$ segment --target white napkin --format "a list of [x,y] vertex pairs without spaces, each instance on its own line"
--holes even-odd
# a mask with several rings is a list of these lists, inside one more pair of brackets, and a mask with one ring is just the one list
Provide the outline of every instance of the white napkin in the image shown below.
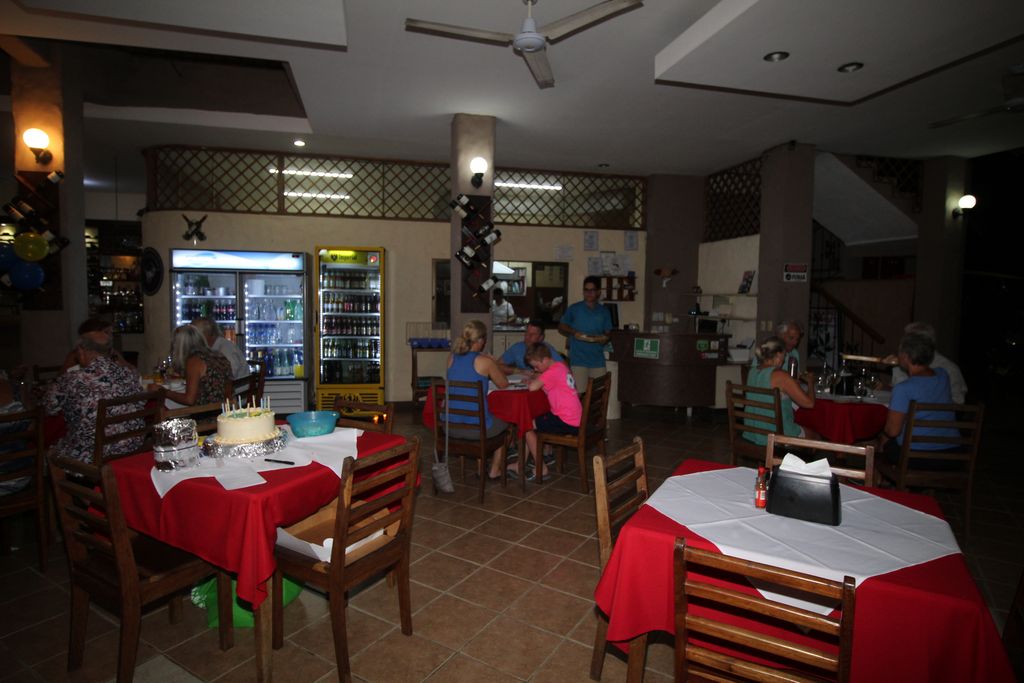
[[808,463],[804,462],[801,458],[791,453],[787,453],[782,460],[780,466],[781,470],[813,476],[825,478],[829,478],[832,474],[828,460],[824,458]]
[[151,478],[156,489],[161,498],[176,485],[189,479],[214,476],[227,491],[265,483],[265,479],[257,473],[261,472],[307,466],[313,462],[308,455],[300,452],[288,452],[288,447],[268,457],[293,463],[287,464],[267,462],[261,458],[252,460],[225,458],[200,458],[199,467],[183,470],[161,471],[154,467],[151,471]]
[[362,434],[362,430],[347,428],[336,428],[332,433],[315,437],[297,438],[291,432],[289,426],[285,425],[280,428],[288,434],[286,449],[271,457],[287,460],[293,459],[292,454],[296,457],[304,456],[330,469],[340,478],[344,459],[357,457],[357,439]]
[[262,477],[251,467],[238,467],[224,468],[224,471],[215,475],[217,480],[225,490],[233,490],[262,484],[267,481]]

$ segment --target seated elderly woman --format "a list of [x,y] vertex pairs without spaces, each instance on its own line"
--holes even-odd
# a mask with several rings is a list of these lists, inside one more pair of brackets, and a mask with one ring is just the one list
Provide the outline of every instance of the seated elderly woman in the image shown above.
[[[189,406],[223,402],[230,388],[232,374],[230,362],[221,354],[209,348],[200,332],[190,325],[183,325],[175,329],[171,344],[171,365],[173,371],[185,377],[185,392],[166,390],[165,395],[169,400]],[[160,389],[159,385],[152,384],[147,387],[151,390]]]
[[[935,353],[934,340],[926,335],[917,333],[909,333],[901,339],[897,357],[900,366],[908,376],[906,380],[894,385],[885,426],[879,441],[879,449],[885,458],[892,459],[897,458],[903,443],[906,417],[911,402],[926,403],[952,403],[950,379],[945,369],[940,367],[930,367]],[[955,414],[947,411],[927,411],[917,413],[922,419],[955,421]],[[924,428],[915,431],[915,435],[958,436],[957,430],[952,428]],[[948,448],[948,444],[920,442],[915,441],[914,450],[939,450]]]

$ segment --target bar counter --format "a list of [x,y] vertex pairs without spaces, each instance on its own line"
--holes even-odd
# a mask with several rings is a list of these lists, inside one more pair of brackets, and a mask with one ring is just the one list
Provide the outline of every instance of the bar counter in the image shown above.
[[614,330],[610,334],[613,349],[611,359],[619,364],[618,399],[627,404],[636,404],[679,407],[710,406],[715,403],[715,387],[716,367],[727,363],[728,357],[727,342],[729,335],[686,333],[654,333]]

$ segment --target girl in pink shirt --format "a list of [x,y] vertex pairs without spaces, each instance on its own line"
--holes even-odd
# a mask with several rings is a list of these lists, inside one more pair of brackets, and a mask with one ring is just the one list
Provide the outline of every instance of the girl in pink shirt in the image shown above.
[[[525,360],[539,374],[529,383],[529,390],[534,391],[543,388],[550,406],[550,411],[534,419],[534,429],[527,432],[524,437],[528,448],[528,457],[533,459],[536,466],[541,466],[537,453],[537,432],[576,435],[581,424],[582,408],[572,375],[564,363],[554,361],[547,346],[542,343],[534,343],[527,349]],[[546,466],[542,476],[549,476]],[[519,468],[510,468],[515,473]]]

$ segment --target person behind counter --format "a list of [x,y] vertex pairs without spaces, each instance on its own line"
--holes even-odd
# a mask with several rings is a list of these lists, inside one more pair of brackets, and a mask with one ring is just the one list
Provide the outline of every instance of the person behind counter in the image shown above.
[[511,304],[504,297],[504,290],[500,287],[495,287],[493,293],[493,298],[490,309],[492,320],[492,327],[496,327],[508,324],[515,321],[515,312]]
[[[487,340],[487,330],[482,321],[473,319],[466,323],[459,338],[455,340],[448,362],[447,379],[453,381],[476,382],[480,384],[481,396],[486,398],[483,402],[487,439],[504,432],[508,425],[498,417],[492,415],[486,401],[489,380],[502,389],[508,387],[508,380],[493,357],[482,352]],[[450,426],[449,436],[454,439],[475,440],[479,438],[477,417],[451,414],[445,418],[438,416],[434,419],[447,419]],[[474,404],[455,399],[466,391],[452,388],[449,395],[450,407],[460,409],[473,409]],[[493,480],[501,477],[501,463],[496,450],[490,466],[489,478]]]
[[211,318],[197,318],[191,323],[200,333],[210,349],[223,355],[229,361],[233,380],[248,376],[251,372],[245,357],[237,345],[223,336],[220,325]]
[[526,328],[523,341],[518,342],[507,348],[499,360],[499,365],[504,374],[511,374],[523,371],[530,371],[531,367],[526,358],[527,351],[534,344],[541,343],[547,347],[551,357],[556,362],[563,362],[563,358],[550,344],[544,341],[545,334],[542,320],[534,318],[530,320]]
[[[911,402],[926,403],[952,403],[950,377],[943,367],[932,367],[935,353],[933,338],[922,334],[910,333],[901,339],[897,356],[900,367],[907,375],[907,379],[893,386],[889,409],[883,433],[879,439],[879,451],[883,457],[894,462],[898,459],[904,437],[905,420]],[[947,411],[922,411],[917,413],[918,417],[925,420],[956,421],[955,413]],[[959,436],[955,428],[932,428],[915,429],[915,436]],[[914,441],[914,450],[939,450],[950,448],[947,444]]]
[[[533,420],[533,429],[524,434],[528,450],[528,458],[532,458],[535,467],[543,465],[542,476],[548,477],[548,469],[537,455],[538,447],[537,432],[568,435],[578,434],[582,418],[582,408],[573,378],[565,364],[555,361],[552,357],[548,347],[542,343],[533,343],[526,352],[526,360],[539,376],[531,381],[528,388],[532,391],[543,389],[551,409]],[[509,472],[519,473],[518,464],[509,465]]]
[[569,359],[577,390],[581,392],[586,390],[589,379],[602,376],[606,373],[603,347],[609,340],[608,334],[613,327],[610,313],[606,307],[599,302],[600,290],[600,278],[596,276],[589,276],[584,279],[584,299],[569,306],[561,319],[558,328],[561,333],[570,338]]
[[[140,392],[139,378],[134,369],[120,365],[111,358],[112,338],[103,332],[92,331],[80,335],[74,351],[78,371],[61,374],[50,386],[43,400],[43,406],[48,414],[53,415],[62,412],[68,431],[52,448],[51,455],[66,456],[86,462],[92,462],[95,445],[95,432],[98,403],[102,399],[124,398]],[[142,446],[142,438],[122,440],[111,446],[111,453],[120,454],[132,453]],[[110,430],[121,432],[144,428],[141,418],[113,425]],[[124,404],[112,410],[114,414],[128,413],[143,409],[142,402]]]
[[[813,391],[814,375],[807,373],[809,391],[805,391],[799,381],[782,368],[787,359],[786,343],[777,337],[771,337],[761,343],[755,350],[755,355],[758,361],[757,367],[750,369],[747,379],[748,386],[766,389],[780,389],[784,435],[812,439],[819,439],[820,435],[795,423],[793,403],[802,408],[814,408],[815,398]],[[767,445],[767,438],[764,434],[744,432],[743,438],[759,445]],[[775,429],[772,423],[746,419],[745,424],[768,430]],[[769,409],[750,407],[748,411],[771,416],[773,412]],[[747,399],[760,400],[753,394],[748,394]]]
[[[223,402],[230,389],[232,378],[231,365],[223,355],[209,348],[199,331],[190,325],[182,325],[175,329],[171,344],[172,370],[185,378],[185,392],[165,390],[166,398],[183,405],[189,406]],[[146,389],[150,391],[161,389],[160,385],[150,384]]]

